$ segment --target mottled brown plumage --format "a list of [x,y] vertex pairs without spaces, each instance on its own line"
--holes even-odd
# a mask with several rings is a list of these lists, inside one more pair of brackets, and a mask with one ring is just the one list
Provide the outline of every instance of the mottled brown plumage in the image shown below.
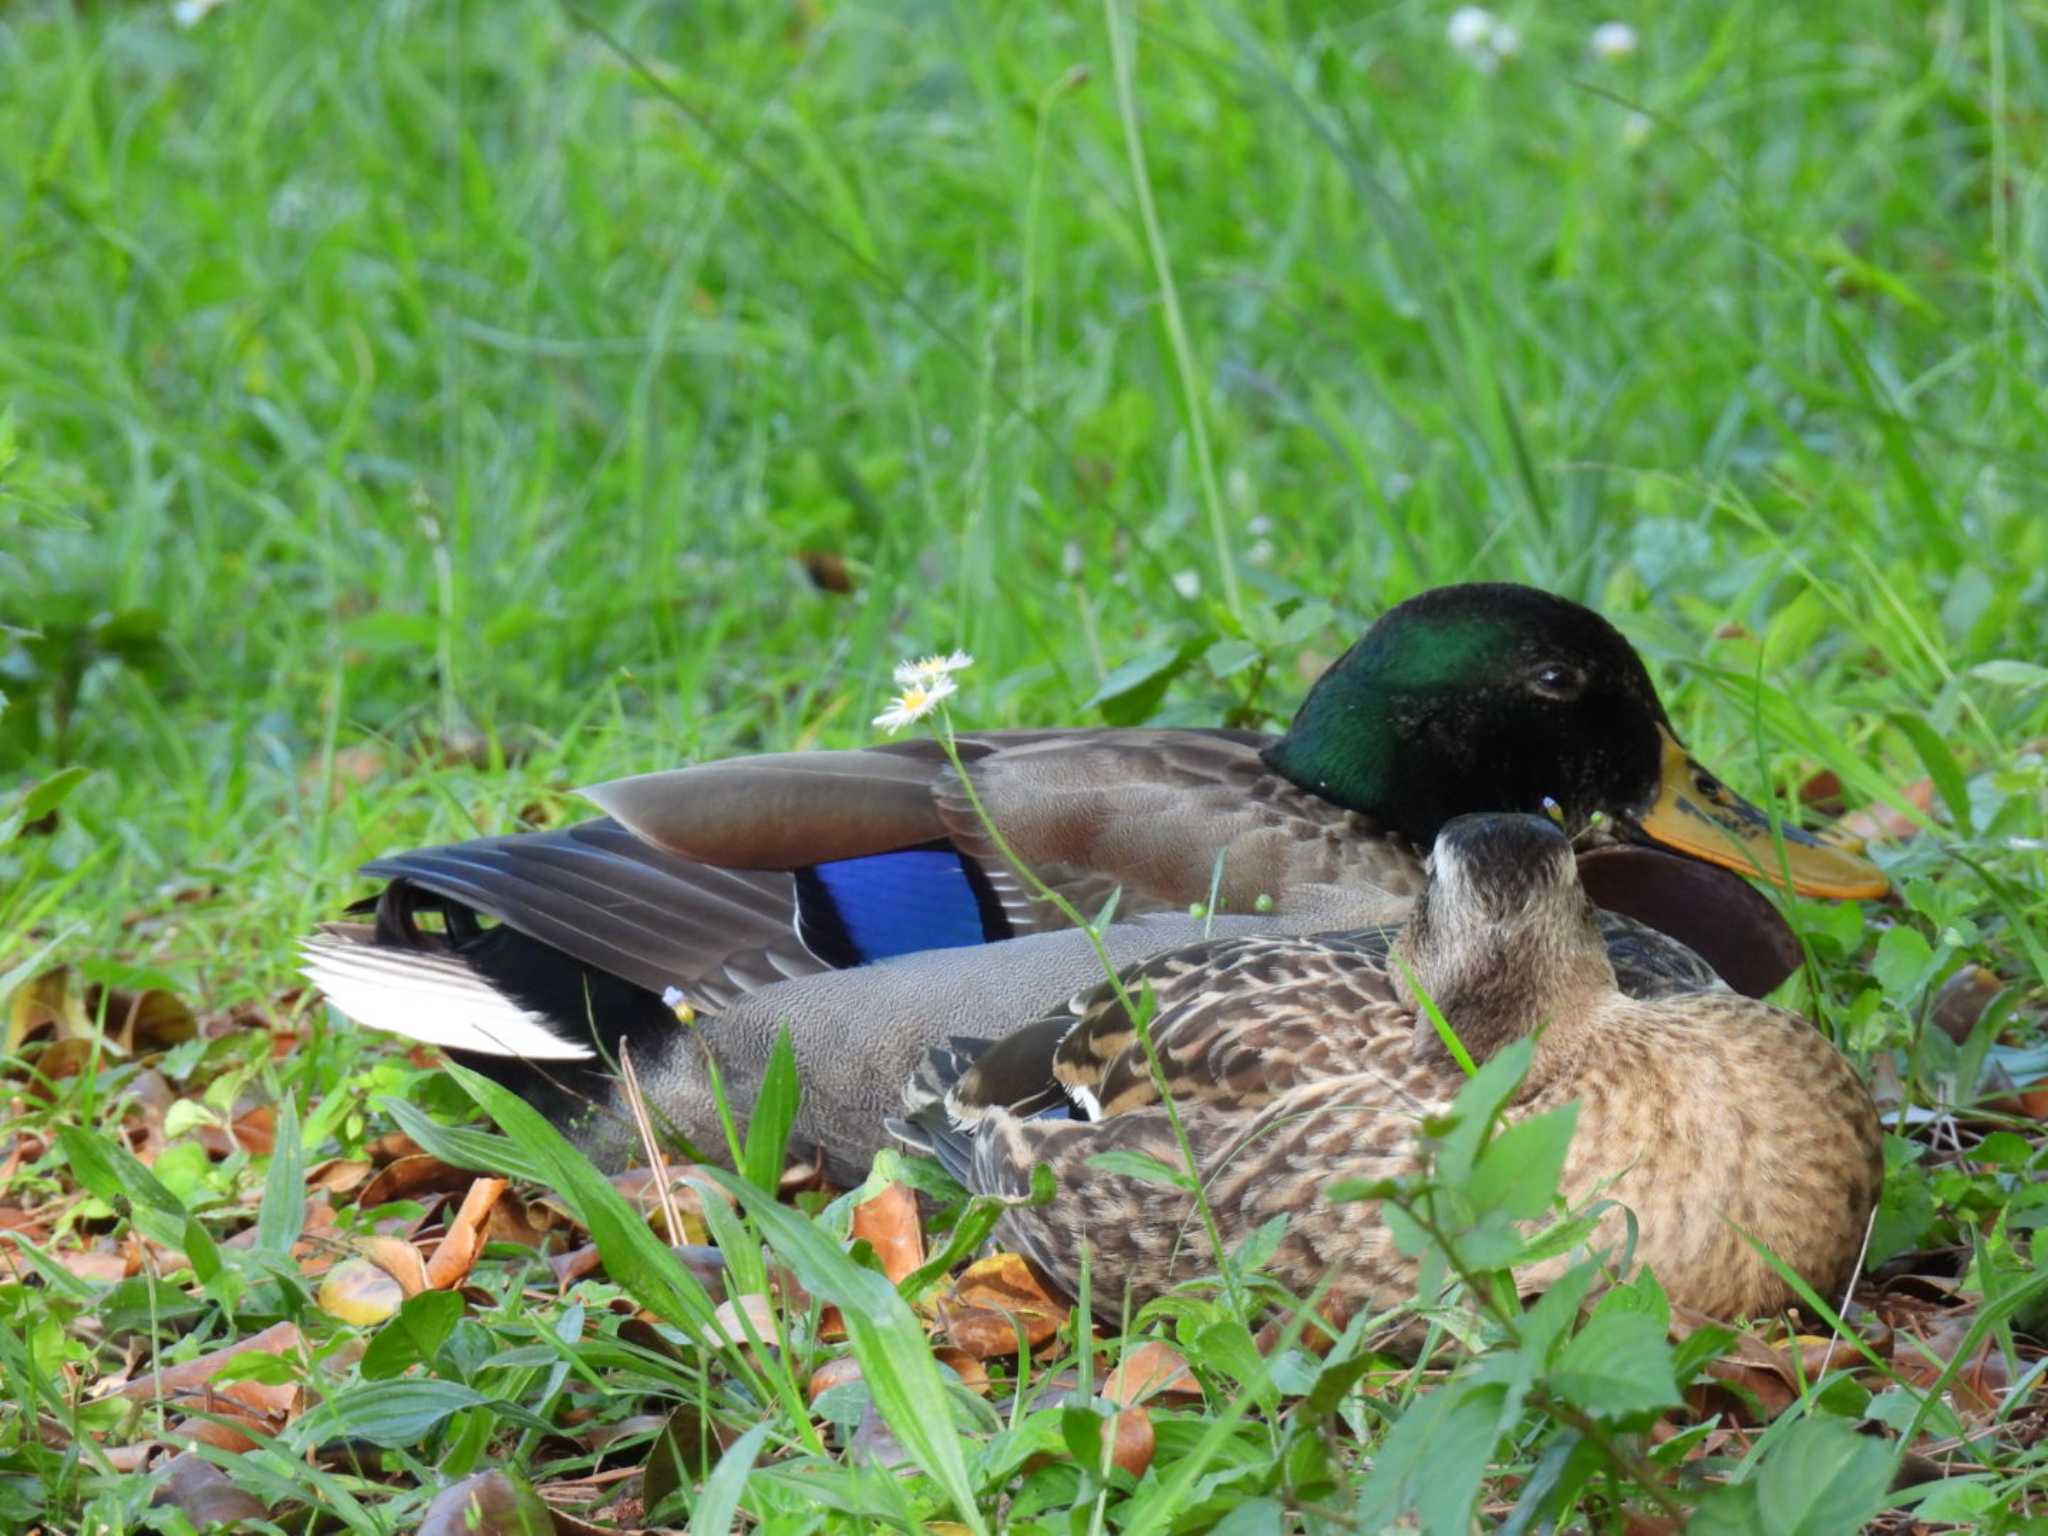
[[[1464,817],[1439,834],[1428,890],[1389,950],[1384,934],[1214,940],[1140,967],[1158,998],[1154,1040],[1227,1246],[1281,1214],[1290,1224],[1269,1269],[1299,1295],[1327,1280],[1338,1313],[1391,1306],[1412,1295],[1417,1263],[1397,1250],[1374,1202],[1328,1202],[1321,1192],[1335,1178],[1378,1179],[1415,1172],[1417,1122],[1447,1110],[1465,1078],[1417,1005],[1415,985],[1431,996],[1477,1060],[1534,1033],[1533,1067],[1507,1115],[1511,1121],[1576,1100],[1580,1116],[1561,1184],[1575,1206],[1601,1194],[1633,1210],[1641,1227],[1635,1258],[1654,1268],[1675,1301],[1721,1317],[1777,1309],[1793,1294],[1737,1229],[1749,1232],[1825,1295],[1848,1280],[1879,1190],[1882,1150],[1874,1105],[1848,1061],[1803,1018],[1718,988],[1691,990],[1675,977],[1648,999],[1622,993],[1597,913],[1579,886],[1564,838],[1535,817]],[[998,1235],[1070,1285],[1089,1247],[1098,1297],[1114,1312],[1127,1289],[1141,1301],[1213,1266],[1188,1199],[1165,1185],[1091,1168],[1090,1159],[1114,1147],[1183,1165],[1127,1018],[1104,988],[1068,1012],[1051,1073],[1096,1119],[1027,1118],[973,1097],[987,1086],[970,1077],[952,1093],[952,1123],[926,1108],[924,1133],[974,1189],[1022,1197],[1036,1164],[1050,1165],[1060,1185],[1053,1203],[1008,1212]],[[1594,1244],[1620,1253],[1627,1219],[1618,1207],[1603,1216]],[[1557,1276],[1566,1259],[1523,1272],[1532,1288]]]

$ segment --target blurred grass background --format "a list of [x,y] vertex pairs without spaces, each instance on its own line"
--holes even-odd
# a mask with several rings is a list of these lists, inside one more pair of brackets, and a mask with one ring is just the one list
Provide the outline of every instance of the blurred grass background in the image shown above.
[[[989,5],[950,0],[567,6],[238,0],[181,27],[165,4],[17,4],[0,16],[0,624],[0,788],[89,768],[49,834],[0,849],[0,932],[158,973],[217,1005],[266,994],[290,973],[290,937],[358,889],[349,869],[380,850],[575,814],[573,784],[709,755],[863,740],[900,655],[958,643],[980,658],[960,702],[964,724],[1092,720],[1102,679],[1134,658],[1202,654],[1160,700],[1158,719],[1285,716],[1311,673],[1383,606],[1427,584],[1482,577],[1530,580],[1601,605],[1646,649],[1682,733],[1753,793],[1832,767],[1857,803],[1951,763],[1966,807],[1948,843],[2038,890],[2041,766],[2018,749],[2048,728],[2043,378],[2048,69],[2039,3],[1506,7],[1522,46],[1489,73],[1448,42],[1445,4]],[[1640,35],[1625,59],[1588,52],[1592,27],[1620,14]]]

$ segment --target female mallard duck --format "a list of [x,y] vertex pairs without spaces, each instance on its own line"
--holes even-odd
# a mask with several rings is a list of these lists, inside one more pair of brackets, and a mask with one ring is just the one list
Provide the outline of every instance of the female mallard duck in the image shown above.
[[[602,1068],[627,1041],[655,1106],[698,1146],[720,1143],[699,1049],[714,1050],[737,1105],[750,1104],[779,1022],[789,1022],[806,1091],[795,1137],[845,1175],[865,1167],[902,1079],[928,1045],[994,1019],[1031,1019],[1087,980],[1097,958],[999,855],[937,743],[918,739],[858,750],[756,756],[616,781],[586,792],[609,817],[559,831],[486,839],[395,855],[365,866],[389,884],[362,907],[375,924],[338,925],[306,942],[307,975],[352,1019],[453,1049],[574,1127],[597,1157],[618,1158],[632,1143],[613,1107],[616,1086]],[[1711,862],[1831,897],[1880,894],[1886,882],[1869,863],[1770,820],[1703,770],[1677,742],[1639,656],[1606,620],[1569,601],[1515,585],[1469,585],[1430,591],[1391,610],[1318,681],[1284,736],[1225,730],[1061,730],[962,734],[957,743],[976,795],[1017,856],[1086,911],[1120,889],[1119,920],[1110,947],[1120,965],[1208,930],[1163,916],[1212,899],[1228,931],[1314,932],[1400,917],[1422,884],[1420,850],[1454,814],[1555,805],[1575,833],[1603,814],[1611,841],[1664,845],[1691,857],[1664,859],[1637,845],[1588,855],[1596,899],[1680,932],[1739,986],[1766,991],[1797,962],[1798,950],[1767,901]],[[670,988],[702,1018],[696,1031],[678,1030]]]
[[[1639,998],[1620,991],[1596,909],[1579,883],[1567,838],[1541,817],[1491,815],[1455,818],[1437,833],[1426,890],[1390,945],[1388,932],[1221,940],[1153,958],[1141,969],[1158,999],[1151,1033],[1226,1248],[1278,1215],[1289,1223],[1267,1271],[1299,1297],[1328,1282],[1327,1316],[1385,1309],[1413,1296],[1419,1262],[1397,1248],[1375,1202],[1329,1202],[1321,1191],[1337,1177],[1376,1181],[1415,1172],[1420,1122],[1447,1111],[1465,1079],[1415,997],[1428,995],[1476,1061],[1534,1034],[1533,1064],[1506,1114],[1510,1121],[1576,1101],[1580,1109],[1560,1188],[1570,1203],[1612,1198],[1591,1243],[1621,1253],[1629,1207],[1640,1225],[1634,1256],[1653,1269],[1674,1301],[1723,1318],[1781,1308],[1794,1292],[1742,1234],[1747,1233],[1823,1295],[1849,1280],[1878,1194],[1883,1161],[1877,1110],[1850,1063],[1801,1017],[1674,974]],[[969,1190],[1023,1198],[1040,1163],[1058,1180],[1052,1203],[1006,1211],[996,1234],[1072,1289],[1086,1249],[1107,1315],[1211,1267],[1187,1194],[1088,1164],[1114,1148],[1186,1168],[1128,1019],[1107,983],[1053,1019],[1056,1047],[1042,1030],[1011,1037],[995,1053],[1038,1035],[1038,1092],[1012,1108],[996,1107],[990,1057],[959,1078],[959,1051],[937,1049],[906,1094],[915,1124],[895,1126],[905,1140],[935,1152]],[[1562,1272],[1560,1259],[1522,1275],[1538,1287]],[[1057,1100],[1077,1119],[1031,1113]]]

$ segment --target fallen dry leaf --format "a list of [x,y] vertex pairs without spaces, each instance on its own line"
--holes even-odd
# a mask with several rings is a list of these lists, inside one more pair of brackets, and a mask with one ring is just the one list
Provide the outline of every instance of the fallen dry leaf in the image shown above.
[[171,1458],[158,1475],[161,1480],[150,1498],[151,1505],[171,1505],[183,1512],[197,1530],[217,1525],[237,1530],[248,1522],[267,1518],[269,1511],[259,1499],[234,1485],[224,1472],[196,1455],[185,1451]]
[[873,1403],[869,1402],[865,1407],[853,1434],[848,1440],[846,1449],[848,1461],[864,1462],[883,1467],[896,1467],[909,1460],[910,1454],[890,1428],[887,1422]]
[[399,1284],[406,1298],[416,1295],[429,1288],[424,1260],[415,1246],[404,1239],[389,1234],[377,1233],[359,1237],[356,1245],[360,1255],[383,1269]]
[[315,1165],[307,1171],[306,1184],[308,1192],[325,1192],[335,1194],[346,1194],[360,1187],[373,1173],[373,1165],[367,1161],[338,1158],[328,1159]]
[[1959,1044],[1967,1041],[1979,1019],[2004,986],[1997,974],[1982,965],[1970,964],[1961,968],[1942,985],[1935,998],[1932,1011],[1934,1021],[1948,1036]]
[[[17,1054],[29,1040],[47,1036],[59,1043],[85,1041],[124,1057],[169,1049],[197,1035],[197,1018],[183,1001],[160,988],[131,992],[85,981],[65,966],[38,974],[10,994],[5,1042],[6,1054]],[[69,1051],[60,1053],[60,1064],[74,1068],[83,1062]]]
[[548,1262],[559,1288],[565,1291],[579,1280],[597,1272],[601,1266],[601,1256],[594,1243],[551,1257]]
[[[249,1353],[283,1354],[300,1349],[302,1338],[297,1326],[289,1322],[282,1322],[205,1355],[167,1368],[160,1373],[150,1372],[124,1385],[111,1394],[127,1400],[153,1399],[160,1391],[167,1396],[200,1391],[208,1387],[214,1373],[227,1362]],[[222,1390],[226,1392],[251,1383],[234,1382],[225,1384]]]
[[[259,1413],[241,1403],[244,1393],[239,1391],[232,1397],[215,1401],[207,1408],[205,1416],[191,1415],[181,1419],[167,1431],[167,1438],[175,1442],[197,1441],[237,1454],[255,1450],[260,1442],[257,1436],[274,1437],[288,1425],[296,1407],[296,1388],[274,1386],[270,1391],[292,1400],[275,1413]],[[256,1388],[258,1383],[231,1383],[237,1387]]]
[[870,1242],[885,1276],[894,1284],[899,1284],[925,1262],[926,1253],[915,1195],[902,1182],[891,1182],[869,1199],[855,1206],[851,1214],[850,1237]]
[[417,1153],[396,1158],[378,1171],[358,1197],[358,1208],[365,1211],[400,1200],[414,1200],[428,1194],[453,1194],[466,1191],[477,1176],[473,1172],[457,1168],[429,1154]]
[[773,1347],[781,1343],[778,1320],[772,1304],[766,1296],[750,1294],[720,1304],[715,1312],[712,1327],[706,1331],[704,1343],[714,1349],[726,1344],[744,1346],[748,1344],[747,1324],[751,1324],[755,1336],[766,1346]]
[[806,1402],[813,1402],[824,1391],[861,1379],[861,1369],[858,1361],[850,1355],[835,1358],[826,1362],[812,1373],[806,1388]]
[[316,1305],[329,1316],[356,1327],[376,1326],[394,1316],[407,1298],[406,1290],[388,1271],[363,1256],[343,1260],[327,1271],[316,1294]]
[[1114,1419],[1111,1458],[1112,1464],[1136,1478],[1142,1477],[1152,1461],[1156,1445],[1156,1436],[1147,1411],[1143,1406],[1132,1406],[1120,1410]]
[[1126,1354],[1105,1379],[1101,1395],[1123,1408],[1139,1404],[1156,1395],[1168,1394],[1186,1397],[1201,1397],[1202,1390],[1183,1357],[1170,1346],[1159,1340],[1147,1340]]
[[982,1359],[1020,1353],[1019,1332],[1023,1334],[1023,1344],[1035,1349],[1055,1336],[1071,1310],[1067,1303],[1055,1299],[1022,1255],[1000,1252],[972,1263],[959,1277],[949,1294],[938,1302],[940,1320],[950,1344],[970,1355]]
[[550,1228],[536,1225],[530,1218],[529,1208],[522,1201],[511,1198],[501,1198],[491,1206],[485,1233],[485,1242],[505,1242],[536,1249],[542,1247],[547,1241]]
[[797,558],[813,586],[820,591],[841,595],[850,594],[855,590],[854,581],[843,557],[832,551],[812,549],[800,551]]
[[484,1228],[493,1209],[507,1187],[507,1180],[481,1177],[472,1183],[458,1212],[425,1268],[426,1287],[437,1290],[453,1289],[468,1278],[484,1245]]
[[[1896,842],[1906,840],[1920,832],[1920,823],[1896,808],[1885,804],[1874,804],[1851,812],[1836,822],[1832,830],[1841,837],[1860,839],[1869,842]],[[1930,814],[1935,794],[1935,787],[1931,778],[1923,778],[1899,788],[1900,797],[1924,815]]]
[[375,1164],[381,1166],[402,1157],[421,1154],[425,1150],[409,1136],[397,1130],[378,1137],[364,1146],[364,1154]]
[[[1984,1422],[1997,1413],[2011,1387],[2011,1378],[2003,1352],[1994,1347],[1994,1339],[1987,1334],[1948,1383],[1947,1400],[1964,1419]],[[1970,1313],[1957,1311],[1940,1318],[1925,1336],[1905,1338],[1895,1350],[1891,1366],[1903,1382],[1927,1389],[1937,1381],[1963,1345],[1974,1319]]]
[[981,1359],[952,1346],[940,1345],[933,1350],[934,1359],[940,1364],[952,1370],[969,1390],[984,1394],[991,1390],[990,1378]]
[[79,1279],[98,1284],[113,1284],[133,1274],[136,1268],[132,1254],[92,1250],[76,1252],[54,1252],[49,1256],[70,1274]]
[[275,1108],[266,1104],[239,1109],[227,1127],[211,1120],[194,1128],[193,1135],[212,1157],[227,1157],[238,1149],[256,1156],[268,1155],[275,1147]]
[[428,1506],[415,1536],[555,1536],[557,1528],[550,1510],[528,1483],[502,1470],[494,1469],[470,1475],[440,1492]]

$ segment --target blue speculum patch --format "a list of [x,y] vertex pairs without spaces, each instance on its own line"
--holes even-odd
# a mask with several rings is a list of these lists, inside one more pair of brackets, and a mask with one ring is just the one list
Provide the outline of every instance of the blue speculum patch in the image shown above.
[[[916,951],[978,945],[987,939],[981,905],[958,854],[949,849],[913,849],[820,864],[807,871],[828,900],[857,962],[867,962]],[[803,915],[809,925],[826,916],[807,907]]]

